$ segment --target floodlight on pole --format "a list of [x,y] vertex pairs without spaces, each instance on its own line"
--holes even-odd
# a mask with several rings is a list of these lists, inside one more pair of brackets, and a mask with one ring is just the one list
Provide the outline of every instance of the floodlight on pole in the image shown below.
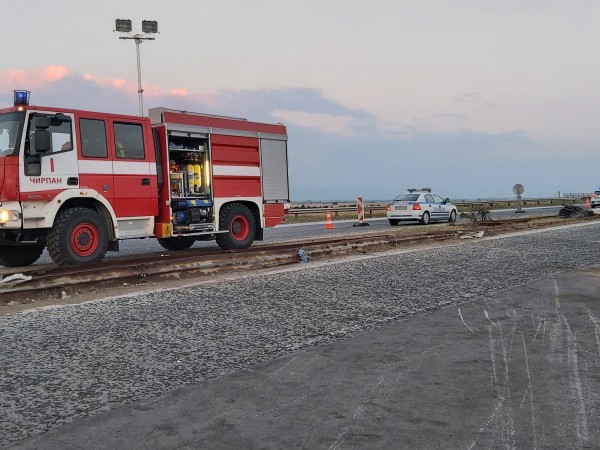
[[158,33],[158,25],[157,21],[151,21],[143,20],[142,23],[142,31],[143,33],[152,34]]
[[136,44],[137,65],[138,83],[139,109],[139,115],[143,117],[143,92],[141,78],[141,70],[139,45],[146,40],[155,40],[155,38],[149,35],[158,33],[158,25],[157,21],[152,21],[142,20],[142,33],[131,34],[132,31],[131,20],[127,19],[116,19],[115,26],[115,31],[129,34],[126,36],[120,36],[119,39],[130,40],[134,40]]
[[115,31],[120,32],[131,32],[132,30],[132,24],[131,20],[127,19],[126,20],[120,19],[116,19],[116,24]]

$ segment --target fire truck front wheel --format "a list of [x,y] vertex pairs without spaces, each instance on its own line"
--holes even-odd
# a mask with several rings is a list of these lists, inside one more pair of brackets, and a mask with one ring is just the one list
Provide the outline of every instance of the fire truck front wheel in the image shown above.
[[220,233],[216,235],[216,240],[219,247],[226,250],[246,248],[250,246],[255,238],[256,228],[256,224],[254,216],[248,207],[239,203],[232,203],[222,208],[219,215],[220,225],[220,230],[230,230],[226,233]]
[[37,244],[17,247],[13,246],[0,246],[0,265],[7,267],[19,267],[28,266],[36,262],[42,254],[45,247],[45,241],[41,238]]
[[56,264],[60,266],[97,263],[103,258],[108,248],[108,233],[106,225],[102,218],[95,211],[85,208],[77,207],[67,209],[60,212],[55,220],[54,226],[48,231],[47,242],[48,252]]

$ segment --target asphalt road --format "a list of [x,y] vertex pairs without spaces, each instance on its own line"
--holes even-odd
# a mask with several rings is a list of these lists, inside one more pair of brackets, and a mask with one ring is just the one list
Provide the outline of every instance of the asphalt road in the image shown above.
[[[550,206],[548,207],[523,208],[521,213],[517,213],[515,209],[508,209],[492,210],[491,215],[492,219],[497,219],[520,218],[558,215],[562,206]],[[323,222],[313,222],[309,223],[299,223],[283,225],[265,230],[265,239],[276,238],[282,234],[289,235],[294,232],[299,235],[302,233],[308,233],[323,229]],[[391,227],[386,218],[373,218],[366,220],[370,228],[365,227],[367,232],[369,230]],[[346,230],[351,229],[358,221],[345,219],[343,220],[334,220],[334,226],[339,229]],[[413,226],[419,222],[413,221],[403,221],[398,224],[399,227]],[[462,223],[462,219],[458,217],[457,222]],[[431,226],[436,225],[432,221]]]
[[[287,224],[265,229],[263,242],[267,243],[298,239],[308,239],[318,237],[326,237],[338,234],[357,233],[388,229],[390,226],[386,219],[368,219],[369,227],[360,227],[356,228],[352,226],[357,220],[346,220],[334,221],[335,230],[324,230],[324,222],[319,222],[299,224]],[[120,242],[120,252],[107,252],[106,257],[110,258],[123,256],[165,251],[158,243],[156,239],[132,239]],[[516,214],[514,210],[492,210],[492,216],[497,218],[535,216],[544,215],[557,215],[561,207],[543,207],[541,208],[527,208],[525,214]],[[37,264],[53,264],[52,260],[45,249]],[[215,241],[196,242],[195,247],[206,247],[217,248]],[[404,222],[399,225],[408,227],[415,226],[416,222]],[[3,269],[0,265],[0,273],[4,270],[14,274],[14,269]],[[254,245],[260,245],[259,241]],[[431,224],[432,228],[437,225]]]
[[464,241],[427,250],[396,251],[333,262],[301,264],[287,270],[201,284],[195,287],[148,293],[0,317],[0,338],[5,344],[0,355],[0,444],[12,448],[545,448],[597,448],[600,444],[600,310],[599,223],[588,224],[509,237]]

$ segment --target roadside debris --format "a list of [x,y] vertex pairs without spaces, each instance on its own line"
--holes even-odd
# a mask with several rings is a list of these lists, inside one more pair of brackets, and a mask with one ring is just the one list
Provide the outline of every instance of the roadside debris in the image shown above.
[[594,212],[578,206],[570,205],[566,205],[559,211],[558,216],[564,218],[579,218],[593,216]]
[[467,233],[465,234],[461,234],[460,239],[483,238],[485,232],[482,230],[480,231]]
[[15,274],[5,277],[0,280],[0,287],[9,287],[11,288],[18,284],[29,281],[33,278],[30,276],[26,276],[20,273],[19,274]]
[[302,263],[307,263],[308,261],[308,257],[306,252],[304,249],[300,249],[299,251],[298,249],[298,256],[299,256]]

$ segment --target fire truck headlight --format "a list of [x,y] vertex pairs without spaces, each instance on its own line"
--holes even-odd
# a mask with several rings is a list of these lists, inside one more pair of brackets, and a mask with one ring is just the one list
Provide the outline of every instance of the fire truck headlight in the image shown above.
[[9,210],[0,210],[0,223],[5,222],[12,221],[16,221],[20,220],[20,213],[19,211]]

